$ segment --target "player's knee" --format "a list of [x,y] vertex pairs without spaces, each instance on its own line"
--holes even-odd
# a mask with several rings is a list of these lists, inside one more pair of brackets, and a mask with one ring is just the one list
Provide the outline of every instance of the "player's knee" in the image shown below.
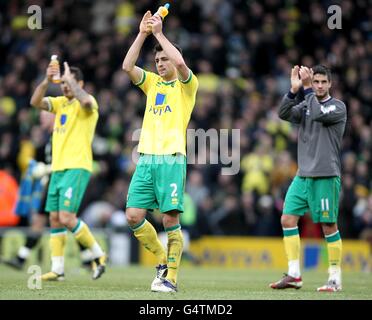
[[50,226],[53,228],[58,228],[60,226],[60,222],[59,219],[58,214],[50,214],[49,218]]
[[136,216],[127,216],[127,221],[130,226],[132,226],[136,225],[140,223],[140,219]]
[[281,218],[281,224],[283,228],[292,228],[297,226],[297,217],[290,215],[282,215]]
[[61,224],[62,224],[66,227],[70,229],[74,227],[76,224],[76,217],[74,214],[62,212],[59,215],[59,219]]
[[180,223],[179,218],[179,213],[175,211],[173,212],[168,212],[163,214],[163,226],[166,228],[168,228],[176,225]]
[[136,209],[128,208],[126,211],[126,215],[127,221],[130,226],[133,226],[138,224],[144,219],[144,215],[139,213]]
[[323,232],[325,235],[329,235],[334,233],[338,231],[338,228],[336,223],[322,223],[322,228]]

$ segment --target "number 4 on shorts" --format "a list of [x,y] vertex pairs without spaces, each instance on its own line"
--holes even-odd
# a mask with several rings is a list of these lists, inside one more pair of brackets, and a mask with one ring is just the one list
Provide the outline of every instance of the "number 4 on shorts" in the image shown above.
[[69,187],[66,191],[64,195],[66,198],[71,199],[72,197],[72,190],[73,192],[72,187]]

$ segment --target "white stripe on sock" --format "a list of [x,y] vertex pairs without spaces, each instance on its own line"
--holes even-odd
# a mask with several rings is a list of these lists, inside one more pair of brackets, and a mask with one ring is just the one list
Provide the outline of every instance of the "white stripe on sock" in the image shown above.
[[90,249],[92,253],[93,259],[99,258],[100,257],[104,255],[104,252],[103,251],[97,242],[96,241]]
[[67,235],[67,230],[64,231],[56,233],[51,233],[50,236],[52,237],[56,236]]
[[64,257],[62,256],[54,256],[56,257],[52,257],[52,266],[51,271],[54,272],[58,274],[63,274],[64,272]]
[[327,238],[331,237],[337,234],[338,232],[339,234],[339,230],[338,230],[334,233],[329,235],[325,235],[326,239]]
[[283,228],[283,230],[294,230],[298,229],[298,226],[290,228]]
[[300,272],[300,261],[298,260],[292,260],[288,261],[288,275],[289,275],[296,278],[300,277],[301,273]]
[[330,266],[328,269],[329,276],[329,280],[335,280],[337,284],[341,285],[341,267],[339,266]]
[[93,260],[93,255],[90,249],[86,249],[82,251],[81,250],[80,256],[82,261],[85,262]]
[[27,259],[30,253],[30,249],[24,246],[22,246],[21,248],[20,246],[18,253],[18,257],[22,258],[23,259]]

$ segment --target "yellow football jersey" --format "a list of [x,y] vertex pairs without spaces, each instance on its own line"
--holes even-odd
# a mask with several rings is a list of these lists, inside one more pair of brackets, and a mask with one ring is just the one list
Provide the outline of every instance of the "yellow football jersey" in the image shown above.
[[186,131],[195,103],[198,81],[196,77],[190,70],[188,79],[184,81],[177,79],[173,81],[165,82],[158,74],[143,70],[142,80],[136,84],[146,94],[147,98],[146,106],[138,148],[138,152],[148,154],[161,155],[179,153],[186,155]]
[[56,114],[53,132],[52,145],[52,171],[58,171],[68,169],[85,169],[92,172],[92,143],[97,122],[99,117],[98,110],[98,104],[93,96],[90,97],[93,99],[93,106],[91,110],[87,108],[82,107],[80,103],[76,98],[69,100],[64,96],[48,97],[50,111]]

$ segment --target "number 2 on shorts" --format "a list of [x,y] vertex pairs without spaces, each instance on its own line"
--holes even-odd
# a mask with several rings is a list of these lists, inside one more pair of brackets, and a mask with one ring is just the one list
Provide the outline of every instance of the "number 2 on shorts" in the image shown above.
[[170,186],[171,188],[172,186],[173,190],[171,194],[172,197],[177,197],[177,184],[175,183],[171,183]]

